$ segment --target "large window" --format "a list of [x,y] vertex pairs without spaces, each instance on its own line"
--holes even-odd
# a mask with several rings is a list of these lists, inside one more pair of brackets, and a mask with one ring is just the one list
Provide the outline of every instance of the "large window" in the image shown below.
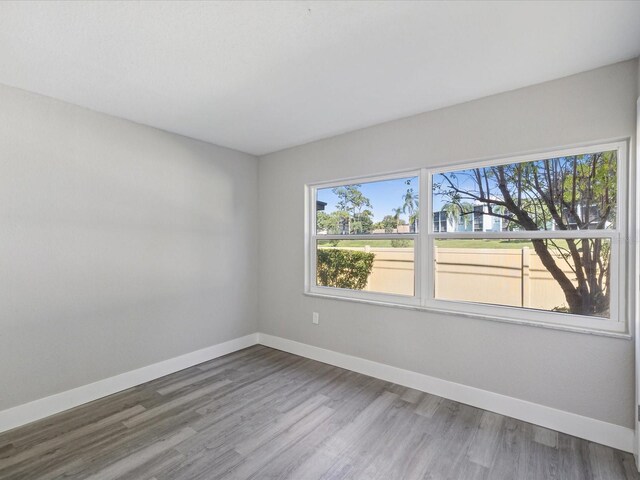
[[626,241],[627,223],[626,142],[607,144],[518,157],[377,177],[310,185],[307,292],[311,293],[519,322],[528,322],[611,333],[626,333]]
[[390,299],[395,302],[417,304],[416,242],[420,228],[419,221],[419,172],[386,177],[379,179],[369,179],[357,182],[338,182],[313,188],[313,221],[311,238],[313,285],[340,295],[359,298]]

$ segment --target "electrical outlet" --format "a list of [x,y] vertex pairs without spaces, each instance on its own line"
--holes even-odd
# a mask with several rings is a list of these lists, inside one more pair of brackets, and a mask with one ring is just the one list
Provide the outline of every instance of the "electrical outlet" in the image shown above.
[[312,323],[316,325],[320,324],[319,323],[319,313],[317,312],[313,312],[312,319]]

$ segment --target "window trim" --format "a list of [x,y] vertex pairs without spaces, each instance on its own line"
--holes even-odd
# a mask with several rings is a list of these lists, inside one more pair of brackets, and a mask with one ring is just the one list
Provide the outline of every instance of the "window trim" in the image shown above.
[[[369,175],[305,184],[305,295],[417,310],[474,318],[616,337],[630,338],[630,323],[628,317],[634,306],[630,289],[634,284],[633,274],[632,261],[635,253],[629,240],[635,226],[635,207],[630,200],[634,189],[635,180],[630,178],[629,148],[631,143],[628,138],[579,145],[516,155],[511,155],[478,160],[454,162],[384,174]],[[433,232],[432,178],[435,174],[476,167],[533,161],[563,156],[578,155],[609,150],[618,150],[617,177],[618,199],[615,229],[593,230],[489,232]],[[611,287],[613,292],[609,319],[517,307],[448,300],[439,300],[434,298],[433,246],[435,238],[611,238]],[[321,188],[402,178],[418,175],[420,200],[419,219],[420,230],[413,234],[316,235],[315,207],[316,191]],[[359,238],[383,239],[394,238],[414,239],[415,291],[413,297],[319,286],[315,284],[315,239],[336,239]]]
[[[317,224],[315,204],[317,189],[330,188],[358,183],[368,183],[412,177],[418,178],[419,185],[421,185],[422,171],[414,169],[390,174],[368,176],[306,185],[307,213],[306,225],[307,229],[305,245],[308,253],[304,254],[306,258],[305,292],[307,292],[346,298],[351,298],[416,306],[422,305],[420,296],[422,279],[421,270],[422,258],[419,232],[414,233],[333,235],[318,235],[316,231]],[[414,296],[346,289],[316,285],[316,244],[316,240],[334,240],[342,240],[356,239],[361,240],[369,239],[374,240],[400,239],[413,240],[414,256]],[[419,212],[419,226],[422,220]]]

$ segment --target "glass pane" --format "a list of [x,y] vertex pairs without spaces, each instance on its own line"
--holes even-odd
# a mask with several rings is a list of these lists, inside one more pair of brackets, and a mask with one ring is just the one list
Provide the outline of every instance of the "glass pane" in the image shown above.
[[397,179],[355,184],[317,190],[316,207],[317,234],[344,235],[399,233],[414,233],[418,231],[419,191],[419,181],[417,176]]
[[552,239],[530,240],[498,239],[485,240],[467,239],[437,239],[434,246],[435,298],[440,299],[510,306],[609,318],[610,296],[610,239],[592,239]]
[[432,192],[434,221],[444,215],[446,219],[446,229],[440,228],[434,232],[465,232],[541,230],[567,230],[608,229],[615,228],[617,201],[617,151],[606,151],[582,155],[553,158],[545,160],[459,170],[433,175]]
[[414,240],[401,238],[392,240],[317,240],[317,285],[392,294],[413,296],[415,291],[414,260]]

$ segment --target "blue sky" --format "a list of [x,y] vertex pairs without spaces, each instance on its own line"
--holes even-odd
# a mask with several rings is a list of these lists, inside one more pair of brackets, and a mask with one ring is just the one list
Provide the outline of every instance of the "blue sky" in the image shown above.
[[[419,190],[419,181],[417,177],[407,177],[405,178],[367,183],[361,183],[361,190],[364,195],[369,198],[373,206],[374,222],[381,221],[385,215],[393,215],[393,208],[402,207],[404,202],[403,198],[408,188],[413,188],[416,194]],[[464,169],[445,173],[447,177],[461,190],[478,195],[478,186],[472,169]],[[327,203],[325,210],[328,214],[335,211],[338,200],[337,196],[333,193],[331,188],[317,190],[317,199]],[[445,196],[432,194],[433,211],[441,211],[444,204],[450,199]],[[489,176],[489,185],[492,197],[501,198],[495,179]],[[441,174],[434,174],[433,179],[434,186],[442,183],[446,191],[448,185]],[[462,201],[473,203],[471,199],[465,197]],[[405,182],[411,178],[411,185],[407,186]],[[400,217],[408,221],[408,216],[404,214]],[[540,161],[526,163],[539,165]],[[588,155],[581,157],[588,159]],[[566,160],[562,156],[559,160]]]
[[[473,170],[457,170],[459,171],[446,172],[446,176],[460,189],[479,195],[477,183],[473,177]],[[432,195],[434,208],[432,210],[437,211],[441,210],[444,204],[448,203],[449,199],[441,195],[436,195]],[[432,181],[434,186],[441,183],[446,191],[449,185],[445,180],[443,175],[439,174],[435,174]],[[498,194],[496,182],[490,179],[490,186],[492,195]],[[474,203],[469,198],[461,200],[465,202]]]
[[[376,222],[381,221],[385,215],[393,215],[393,208],[402,207],[404,202],[403,198],[406,193],[408,188],[413,188],[417,194],[419,187],[419,181],[417,177],[410,177],[406,178],[366,183],[360,183],[361,187],[361,191],[370,201],[373,207],[371,210],[374,214],[373,221]],[[328,203],[324,211],[330,213],[336,210],[336,205],[340,199],[333,193],[331,188],[326,188],[317,190],[317,200]],[[408,216],[405,214],[400,217],[408,221]],[[409,187],[405,182],[411,178],[411,184]]]
[[[416,193],[419,191],[419,181],[417,177],[408,177],[405,178],[360,184],[362,193],[368,198],[373,206],[374,222],[381,221],[385,215],[393,215],[393,208],[402,207],[404,202],[403,198],[408,188],[413,188]],[[332,192],[332,188],[326,188],[317,190],[317,199],[327,203],[324,212],[330,213],[336,210],[336,206],[339,200],[337,196]],[[474,190],[474,184],[466,174],[471,172],[467,170],[455,172],[458,176],[459,185]],[[444,202],[442,196],[434,194],[433,199],[434,211],[440,211]],[[433,182],[442,182],[443,178],[439,175],[434,175]],[[408,222],[408,215],[404,214],[400,217]],[[411,184],[407,185],[405,182],[411,178]]]

